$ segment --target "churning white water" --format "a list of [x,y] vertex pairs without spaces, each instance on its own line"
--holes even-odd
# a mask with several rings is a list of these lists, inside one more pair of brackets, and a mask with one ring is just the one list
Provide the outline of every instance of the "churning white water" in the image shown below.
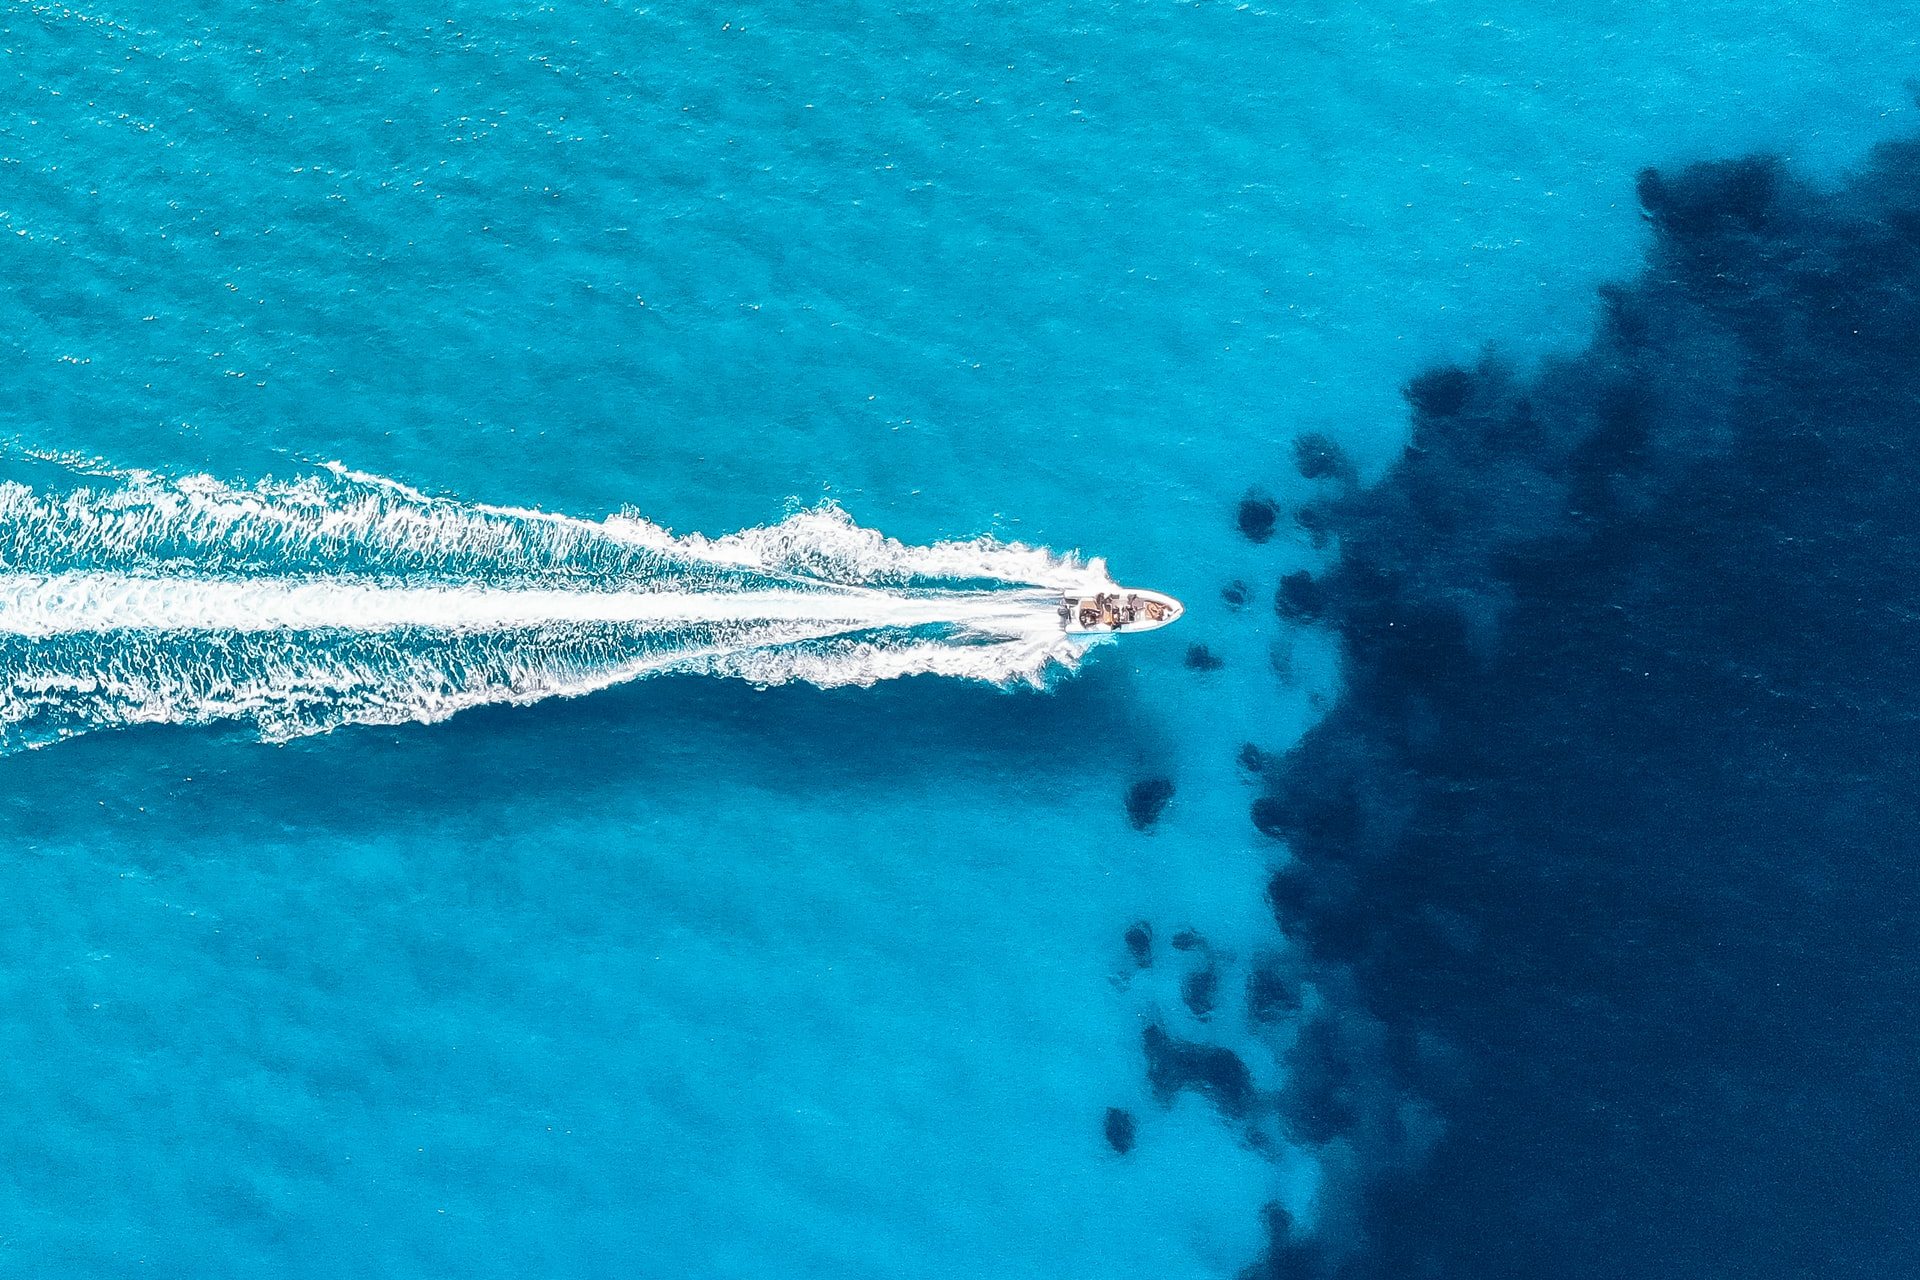
[[393,482],[337,468],[295,481],[236,486],[201,477],[175,481],[135,472],[104,485],[47,494],[18,484],[0,485],[0,747],[31,746],[99,726],[249,720],[270,740],[351,724],[438,720],[468,706],[581,694],[648,673],[675,671],[833,687],[920,673],[1037,684],[1077,663],[1083,646],[1061,633],[1056,607],[1064,590],[1112,589],[1102,564],[985,538],[912,547],[858,526],[831,505],[799,512],[776,524],[719,537],[677,536],[631,512],[596,521],[433,498]]

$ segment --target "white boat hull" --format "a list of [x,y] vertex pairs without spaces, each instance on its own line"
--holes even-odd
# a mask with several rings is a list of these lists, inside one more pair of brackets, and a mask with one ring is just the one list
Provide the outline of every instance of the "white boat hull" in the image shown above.
[[1113,591],[1083,596],[1068,595],[1064,598],[1061,609],[1063,627],[1068,634],[1108,634],[1154,630],[1176,621],[1183,614],[1183,606],[1171,596],[1149,590],[1120,588]]

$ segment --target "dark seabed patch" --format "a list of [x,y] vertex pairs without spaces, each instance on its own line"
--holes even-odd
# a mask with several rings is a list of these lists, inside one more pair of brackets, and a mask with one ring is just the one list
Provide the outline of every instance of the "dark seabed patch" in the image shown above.
[[1286,574],[1281,580],[1275,596],[1275,611],[1282,620],[1294,622],[1309,622],[1318,619],[1326,607],[1326,588],[1323,582],[1304,569]]
[[1134,782],[1125,795],[1125,808],[1130,823],[1136,830],[1147,831],[1157,823],[1174,795],[1174,784],[1166,778],[1151,778]]
[[1270,497],[1256,493],[1250,493],[1240,501],[1236,513],[1236,527],[1243,536],[1255,543],[1265,543],[1271,538],[1276,526],[1279,509],[1277,503]]
[[[1322,498],[1304,522],[1337,538],[1340,558],[1323,576],[1283,581],[1279,613],[1330,628],[1342,644],[1344,691],[1329,716],[1286,758],[1272,762],[1252,822],[1291,850],[1269,888],[1277,921],[1308,953],[1304,979],[1325,998],[1297,1017],[1282,1108],[1295,1139],[1359,1152],[1358,1199],[1338,1246],[1307,1254],[1283,1221],[1261,1274],[1375,1277],[1891,1276],[1920,1274],[1920,1138],[1920,787],[1920,145],[1884,147],[1848,186],[1822,191],[1768,158],[1712,163],[1639,180],[1654,239],[1641,277],[1603,292],[1601,322],[1588,350],[1524,378],[1494,363],[1430,371],[1409,384],[1413,445],[1381,484]],[[1200,1089],[1230,1118],[1252,1104],[1233,1055],[1180,1042],[1155,1026],[1144,1047],[1155,1091]],[[1288,1016],[1300,997],[1294,976],[1255,968],[1246,996],[1259,1021]],[[1440,1121],[1426,1158],[1417,1119],[1426,1110]]]
[[1182,998],[1192,1015],[1198,1020],[1205,1021],[1210,1018],[1216,1003],[1219,984],[1219,971],[1209,956],[1200,966],[1188,972],[1182,979],[1181,988]]
[[1205,644],[1197,643],[1189,646],[1185,654],[1184,663],[1187,668],[1198,671],[1219,671],[1224,665],[1224,661]]
[[1136,1142],[1136,1123],[1132,1113],[1117,1107],[1108,1107],[1105,1113],[1103,1128],[1104,1135],[1111,1148],[1118,1154],[1125,1155],[1132,1150]]
[[1357,468],[1341,447],[1326,436],[1316,433],[1311,433],[1297,438],[1294,447],[1294,460],[1296,469],[1303,478],[1313,481],[1330,480],[1349,486],[1357,482],[1358,476]]
[[1238,1054],[1222,1046],[1177,1038],[1159,1024],[1151,1024],[1143,1032],[1143,1046],[1146,1055],[1148,1080],[1158,1102],[1170,1107],[1181,1090],[1192,1090],[1211,1101],[1224,1117],[1238,1121],[1251,1117],[1259,1099],[1251,1072]]
[[1246,1011],[1249,1022],[1258,1025],[1283,1023],[1299,1010],[1301,1002],[1297,981],[1281,968],[1278,959],[1262,958],[1255,961],[1246,981]]

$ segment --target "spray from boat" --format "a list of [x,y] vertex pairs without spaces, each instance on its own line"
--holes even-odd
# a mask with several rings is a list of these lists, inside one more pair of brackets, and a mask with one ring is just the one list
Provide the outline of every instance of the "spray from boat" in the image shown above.
[[646,675],[675,672],[725,676],[770,686],[798,680],[827,688],[923,674],[1038,687],[1077,667],[1089,643],[1116,632],[1149,629],[1178,617],[1177,602],[1114,585],[1101,562],[986,538],[911,546],[857,525],[833,505],[798,511],[776,524],[715,538],[676,535],[632,512],[595,520],[432,497],[392,481],[335,466],[299,479],[238,486],[203,477],[174,480],[137,472],[58,492],[0,483],[0,751],[41,744],[90,729],[144,723],[244,722],[274,742],[347,725],[437,721],[468,707],[583,694]]

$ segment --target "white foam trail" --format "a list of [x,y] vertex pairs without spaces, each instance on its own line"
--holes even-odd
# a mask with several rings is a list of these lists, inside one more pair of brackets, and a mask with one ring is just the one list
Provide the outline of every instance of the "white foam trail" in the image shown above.
[[1057,606],[1048,593],[932,592],[904,596],[871,589],[657,592],[449,586],[410,587],[323,580],[204,580],[105,573],[72,573],[52,576],[0,575],[0,633],[34,637],[87,632],[218,633],[241,635],[263,632],[481,632],[600,623],[665,628],[718,623],[803,623],[827,632],[953,624],[1021,636]]
[[455,502],[335,465],[325,474],[249,486],[94,469],[107,485],[51,494],[0,483],[0,750],[34,745],[100,726],[242,719],[274,741],[348,724],[439,720],[465,707],[580,694],[657,672],[696,672],[764,683],[867,684],[914,673],[1036,685],[1078,663],[1083,645],[1062,634],[1056,610],[1060,592],[1112,588],[1102,564],[986,538],[913,547],[858,526],[833,506],[801,511],[774,525],[719,537],[678,536],[630,511],[598,522],[531,510]]

